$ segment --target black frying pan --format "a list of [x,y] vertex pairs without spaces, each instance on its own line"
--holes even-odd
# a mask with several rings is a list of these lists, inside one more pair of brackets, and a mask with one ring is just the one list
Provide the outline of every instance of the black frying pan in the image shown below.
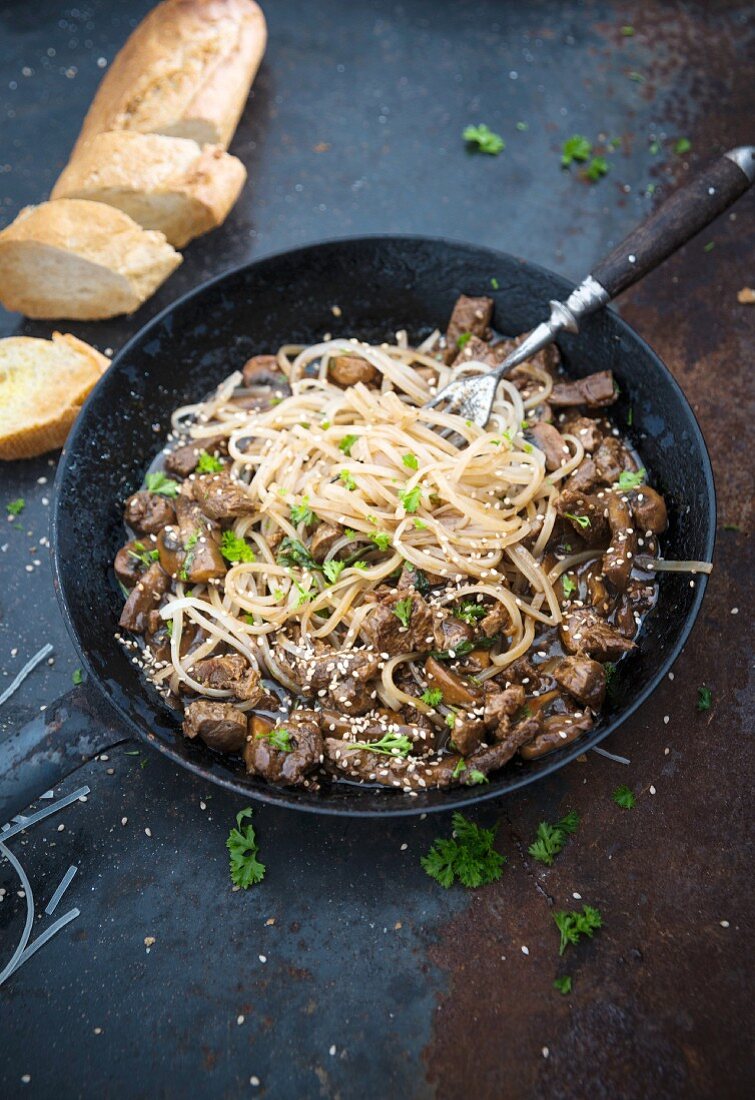
[[[183,766],[220,785],[260,800],[307,811],[358,816],[409,814],[462,807],[509,792],[558,769],[615,730],[649,697],[681,651],[699,610],[707,582],[701,575],[692,589],[686,575],[661,574],[659,602],[642,633],[638,650],[622,662],[613,707],[584,738],[537,761],[511,763],[486,786],[422,793],[419,797],[337,783],[317,793],[274,787],[245,774],[241,760],[220,755],[180,735],[180,720],[142,677],[114,637],[123,600],[112,571],[113,557],[124,539],[121,505],[141,485],[145,468],[161,445],[175,407],[200,399],[254,353],[270,352],[287,342],[314,343],[327,332],[379,341],[406,327],[414,340],[445,324],[459,293],[492,295],[496,302],[494,326],[510,336],[529,330],[542,318],[548,299],[563,299],[572,287],[559,276],[498,251],[438,239],[383,237],[336,241],[274,255],[217,278],[184,297],[155,318],[124,347],[85,404],[65,448],[57,474],[52,539],[56,588],[67,626],[90,677],[109,698],[128,731],[144,739]],[[711,465],[699,427],[681,390],[656,353],[613,312],[604,310],[585,321],[579,336],[559,339],[567,370],[576,375],[611,368],[622,391],[613,413],[623,426],[632,407],[632,426],[626,430],[641,454],[651,482],[666,496],[671,521],[662,548],[667,558],[711,560],[715,530],[715,498]],[[331,306],[340,305],[343,315],[334,318]]]

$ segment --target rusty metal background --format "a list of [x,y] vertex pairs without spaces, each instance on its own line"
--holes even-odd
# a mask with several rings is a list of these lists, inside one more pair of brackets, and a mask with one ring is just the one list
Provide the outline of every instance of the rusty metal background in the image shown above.
[[[437,888],[417,862],[446,822],[350,823],[306,820],[265,808],[254,811],[267,879],[246,895],[229,890],[224,842],[239,804],[126,742],[92,759],[120,736],[85,685],[67,696],[76,662],[54,605],[44,544],[52,470],[47,458],[0,468],[0,504],[23,495],[27,510],[0,531],[0,690],[41,643],[51,640],[56,663],[40,667],[0,712],[3,820],[55,783],[62,794],[88,782],[90,798],[15,843],[42,908],[70,862],[80,867],[66,898],[82,915],[0,989],[2,1095],[128,1097],[221,1096],[423,1098],[741,1097],[750,1091],[751,982],[746,939],[752,933],[750,792],[752,551],[751,370],[754,308],[737,303],[737,291],[753,282],[751,196],[623,300],[622,312],[665,358],[693,402],[713,457],[721,512],[716,564],[702,615],[673,677],[607,747],[632,761],[627,767],[593,755],[479,816],[500,823],[499,846],[510,859],[501,883],[472,894]],[[271,45],[232,149],[248,163],[250,182],[226,227],[190,245],[182,268],[134,318],[65,328],[104,347],[117,348],[150,315],[203,278],[268,250],[352,232],[415,231],[483,241],[578,277],[668,189],[709,156],[752,139],[752,7],[728,2],[561,3],[279,0],[268,8]],[[98,0],[73,7],[44,2],[0,5],[0,223],[46,196],[67,155],[102,69],[150,3]],[[593,187],[559,168],[559,147],[573,132],[618,145],[607,177]],[[601,909],[607,926],[560,961],[552,909],[575,906],[574,892]],[[584,818],[579,835],[548,870],[525,854],[537,824],[574,807]],[[0,941],[8,952],[23,920],[17,883],[1,868]],[[458,135],[472,121],[485,121],[508,142],[500,158],[469,155]],[[48,335],[52,327],[0,313],[0,332]],[[610,792],[624,781],[640,794],[634,812],[616,808]],[[575,983],[569,998],[552,989],[553,977],[569,972]],[[697,687],[713,688],[713,710],[696,711]],[[682,135],[693,143],[690,154],[672,152]]]

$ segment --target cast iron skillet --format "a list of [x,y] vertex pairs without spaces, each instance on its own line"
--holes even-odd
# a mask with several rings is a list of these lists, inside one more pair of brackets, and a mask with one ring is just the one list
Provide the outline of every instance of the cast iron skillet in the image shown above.
[[[181,736],[178,719],[143,678],[114,637],[123,600],[112,570],[114,555],[123,541],[122,503],[142,484],[144,470],[162,443],[175,407],[198,400],[253,354],[273,351],[284,342],[317,342],[327,332],[379,341],[406,327],[413,339],[445,324],[459,293],[492,295],[496,302],[494,326],[511,336],[530,329],[544,316],[548,299],[562,299],[571,288],[563,278],[503,253],[452,241],[411,237],[378,237],[335,241],[273,255],[226,274],[188,294],[150,322],[124,347],[87,401],[68,440],[57,474],[52,540],[56,589],[66,623],[89,676],[104,692],[129,730],[186,768],[244,796],[301,810],[356,816],[400,815],[462,807],[504,794],[553,772],[609,735],[642,705],[670,668],[689,635],[704,594],[706,578],[699,575],[692,589],[687,575],[661,574],[659,603],[642,634],[638,651],[622,663],[613,709],[582,739],[535,762],[513,762],[485,786],[422,793],[418,797],[338,783],[317,793],[271,786],[245,774],[241,760],[222,756]],[[671,521],[662,548],[668,558],[711,560],[715,528],[715,495],[710,462],[699,427],[680,388],[654,352],[615,314],[605,309],[585,322],[580,335],[559,341],[568,371],[576,375],[611,368],[622,390],[613,414],[622,426],[632,408],[632,426],[626,429],[641,453],[651,481],[666,497]],[[343,315],[334,318],[331,306],[340,305]]]

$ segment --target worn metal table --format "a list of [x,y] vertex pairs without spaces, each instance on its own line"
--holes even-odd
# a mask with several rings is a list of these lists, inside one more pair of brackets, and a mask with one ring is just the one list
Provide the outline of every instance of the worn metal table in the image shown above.
[[[54,457],[1,468],[2,502],[23,496],[27,507],[0,534],[0,691],[45,640],[54,645],[54,663],[41,665],[0,711],[3,821],[53,786],[62,794],[87,782],[90,797],[11,843],[32,878],[39,912],[70,862],[80,867],[65,900],[82,913],[0,990],[0,1092],[6,1096],[149,1097],[267,1095],[273,1097],[734,1097],[746,1094],[751,989],[744,946],[752,912],[747,842],[752,774],[744,737],[749,714],[747,643],[752,578],[749,449],[752,308],[737,304],[737,290],[752,283],[751,197],[621,302],[624,314],[655,346],[684,386],[699,417],[715,464],[721,516],[716,565],[702,615],[672,678],[608,746],[632,761],[628,767],[594,755],[480,815],[500,822],[499,845],[510,860],[500,884],[472,893],[442,890],[422,872],[418,859],[449,820],[344,823],[259,808],[254,815],[268,876],[249,893],[231,892],[224,843],[239,804],[123,738],[85,683],[68,694],[77,662],[56,609],[45,545]],[[243,199],[223,229],[190,245],[182,268],[134,318],[64,328],[113,350],[160,308],[210,275],[264,252],[347,233],[408,231],[483,241],[578,277],[666,191],[706,158],[749,140],[752,35],[745,4],[697,2],[595,3],[279,0],[269,5],[270,47],[233,146],[250,171]],[[41,0],[0,5],[1,223],[49,193],[103,69],[150,2],[89,0],[75,7]],[[593,187],[558,166],[561,143],[577,131],[596,141],[617,139],[607,176]],[[603,911],[605,930],[560,960],[552,909],[573,906],[577,894]],[[580,834],[549,870],[525,853],[539,819],[553,820],[572,806],[584,817]],[[459,137],[464,124],[480,120],[503,133],[508,147],[498,158],[470,155]],[[24,919],[16,882],[4,864],[0,935],[6,957]],[[48,335],[52,327],[1,314],[0,332]],[[641,792],[635,811],[620,811],[610,794],[623,781]],[[713,710],[698,714],[695,697],[702,682],[713,688]],[[555,992],[552,979],[567,972],[575,979],[570,997]],[[692,141],[691,153],[674,154],[680,136]]]

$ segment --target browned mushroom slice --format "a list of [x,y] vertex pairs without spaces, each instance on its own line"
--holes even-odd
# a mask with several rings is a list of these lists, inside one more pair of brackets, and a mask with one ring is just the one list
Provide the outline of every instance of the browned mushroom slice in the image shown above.
[[114,570],[117,578],[126,588],[133,588],[143,574],[150,566],[156,558],[157,549],[150,539],[143,541],[137,539],[129,541],[117,552],[114,562]]
[[571,743],[593,726],[593,719],[588,710],[579,716],[563,714],[552,715],[542,721],[543,731],[530,742],[520,749],[520,755],[527,760],[532,760]]
[[595,711],[599,711],[605,698],[606,684],[606,674],[603,665],[590,658],[582,656],[567,656],[553,671],[553,675],[558,684],[579,702]]
[[240,751],[244,746],[247,734],[247,716],[241,711],[228,703],[198,700],[187,704],[183,725],[183,734],[190,739],[199,738],[211,748],[227,753]]
[[469,297],[462,294],[455,303],[449,322],[446,335],[446,342],[445,361],[450,364],[455,358],[459,349],[459,339],[471,334],[484,340],[489,334],[489,327],[492,319],[494,304],[493,300],[487,297]]
[[368,361],[356,355],[343,355],[332,358],[328,365],[328,379],[336,385],[342,388],[347,388],[361,382],[368,386],[376,384],[379,378],[379,371]]
[[154,562],[136,583],[123,608],[119,621],[119,626],[134,633],[142,633],[147,629],[149,612],[157,608],[161,598],[169,586],[170,579],[157,562]]
[[173,505],[169,499],[163,495],[145,490],[141,490],[133,495],[127,500],[124,513],[124,522],[140,535],[157,533],[164,526],[175,521],[175,514]]
[[659,534],[666,530],[667,522],[667,511],[664,499],[658,492],[648,486],[644,485],[638,489],[627,494],[630,501],[636,528],[640,535]]
[[446,704],[456,706],[474,706],[480,701],[480,693],[473,691],[463,679],[441,662],[430,656],[425,663],[425,673],[430,686],[440,689],[443,694],[443,700]]
[[571,381],[559,383],[554,386],[549,399],[550,404],[556,407],[563,407],[585,405],[589,408],[603,407],[611,404],[616,400],[617,392],[611,371],[602,371]]
[[608,493],[608,521],[611,531],[610,545],[603,556],[602,563],[603,574],[618,592],[625,590],[632,572],[637,545],[636,537],[632,525],[633,521],[629,506],[625,499],[617,493]]
[[244,749],[244,759],[248,773],[261,776],[271,782],[286,786],[299,786],[305,784],[309,775],[318,768],[323,758],[323,741],[317,712],[299,709],[291,713],[288,718],[275,724],[272,729],[248,736]]

